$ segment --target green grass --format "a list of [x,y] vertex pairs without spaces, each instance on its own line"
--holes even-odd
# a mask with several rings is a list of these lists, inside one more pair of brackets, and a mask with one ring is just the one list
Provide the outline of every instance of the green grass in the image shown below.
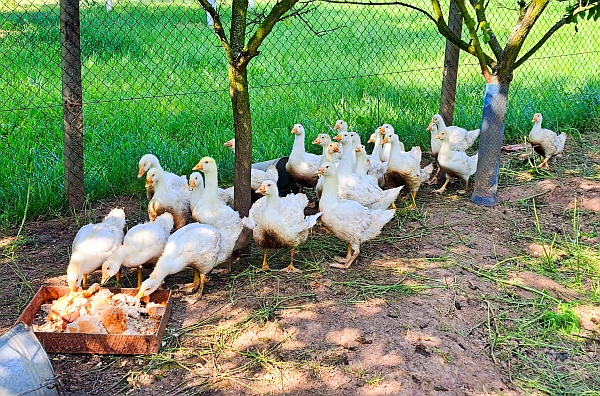
[[[86,200],[139,191],[144,183],[136,178],[137,161],[146,152],[154,152],[168,170],[189,174],[193,165],[204,155],[214,156],[220,165],[222,182],[232,182],[233,157],[221,144],[233,136],[225,57],[214,34],[205,26],[206,15],[194,1],[161,2],[132,1],[115,5],[114,11],[107,13],[102,2],[84,2],[81,6],[84,100]],[[392,123],[407,145],[429,145],[425,129],[432,114],[438,111],[443,58],[444,41],[420,14],[400,7],[370,7],[322,5],[300,19],[289,19],[277,26],[261,47],[261,55],[250,63],[250,78],[254,136],[253,161],[260,161],[288,154],[292,143],[291,126],[296,122],[304,123],[309,138],[332,127],[336,119],[343,118],[366,139],[375,127],[385,122]],[[28,183],[32,186],[29,216],[37,216],[64,209],[59,24],[57,3],[40,1],[30,6],[28,2],[12,1],[0,8],[0,153],[0,159],[11,158],[11,165],[0,168],[0,225],[15,225],[25,211]],[[505,132],[507,141],[516,142],[530,129],[533,112],[544,112],[546,126],[559,130],[580,130],[600,108],[597,50],[600,36],[592,23],[582,21],[577,35],[570,26],[557,33],[537,55],[514,73]],[[455,123],[470,128],[479,127],[484,84],[472,57],[461,54]],[[529,41],[527,47],[562,14],[563,5],[552,3]],[[515,15],[505,9],[491,22],[501,40],[508,36]],[[34,172],[25,172],[22,165],[34,161]],[[256,13],[272,3],[257,2]],[[224,22],[231,20],[224,3]],[[314,31],[330,33],[315,36]]]

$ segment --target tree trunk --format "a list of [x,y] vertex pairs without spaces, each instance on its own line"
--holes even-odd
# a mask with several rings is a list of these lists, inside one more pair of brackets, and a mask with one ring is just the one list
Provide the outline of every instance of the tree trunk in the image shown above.
[[[447,125],[452,125],[455,105],[456,88],[460,49],[454,44],[448,40],[446,40],[445,56],[440,105],[440,114],[445,121]],[[448,25],[449,29],[461,38],[462,22],[462,16],[455,0],[451,0],[449,10]]]
[[478,159],[477,171],[475,175],[474,191],[471,200],[478,205],[491,206],[496,205],[499,201],[497,194],[500,156],[503,138],[505,116],[506,116],[508,92],[510,82],[502,83],[495,78],[496,81],[487,84],[484,99],[481,129],[479,140]]
[[60,9],[61,51],[62,82],[64,145],[63,151],[64,163],[64,183],[66,198],[70,207],[80,209],[84,203],[84,149],[83,128],[82,93],[79,4],[78,0],[60,0]]
[[234,185],[235,189],[234,204],[234,208],[239,212],[240,216],[244,217],[248,215],[251,205],[251,187],[252,141],[252,132],[250,106],[246,65],[229,64],[229,73],[230,97],[231,95],[234,124],[236,144],[235,157],[235,178]]

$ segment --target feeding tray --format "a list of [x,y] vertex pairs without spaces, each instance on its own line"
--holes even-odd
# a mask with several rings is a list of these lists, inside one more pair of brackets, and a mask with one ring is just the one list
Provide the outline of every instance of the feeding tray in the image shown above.
[[[124,354],[133,355],[158,353],[163,335],[167,325],[172,305],[171,294],[170,290],[157,290],[148,297],[150,302],[161,304],[166,304],[164,313],[160,319],[159,326],[155,333],[134,335],[128,334],[73,333],[61,332],[33,331],[47,353],[114,354]],[[69,288],[62,286],[42,286],[17,320],[31,326],[42,304],[47,304],[69,293]],[[135,296],[139,290],[134,288],[107,288],[111,293],[116,294],[121,293],[126,295]]]

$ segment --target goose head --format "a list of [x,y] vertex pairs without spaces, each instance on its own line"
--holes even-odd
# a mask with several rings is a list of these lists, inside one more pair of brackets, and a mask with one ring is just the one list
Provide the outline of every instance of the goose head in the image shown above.
[[348,126],[346,122],[342,120],[337,120],[333,128],[333,130],[339,131],[340,133],[344,132],[348,132],[347,131]]
[[343,144],[351,144],[352,142],[352,140],[350,134],[347,132],[342,132],[334,137],[333,139]]
[[118,273],[121,266],[122,262],[117,259],[112,254],[102,265],[102,276],[100,285],[105,285],[109,279]]
[[224,143],[224,146],[229,148],[231,151],[235,152],[235,139],[232,139]]
[[190,175],[189,184],[189,190],[193,190],[197,187],[199,188],[203,188],[204,186],[203,178],[199,172],[194,172]]
[[444,140],[448,140],[448,136],[446,132],[447,131],[440,131],[435,137],[435,139],[438,139],[444,141]]
[[361,145],[361,140],[359,134],[355,132],[349,132],[350,137],[352,142],[354,146],[358,146]]
[[140,286],[140,288],[136,296],[137,299],[141,299],[142,297],[147,296],[151,294],[156,290],[157,290],[160,285],[163,282],[159,282],[153,278],[151,273],[149,278],[144,281]]
[[146,177],[146,188],[160,182],[162,180],[163,172],[160,170],[156,168],[152,168],[147,172]]
[[329,143],[326,148],[326,152],[327,154],[332,156],[336,154],[334,153],[338,153],[341,152],[338,143]]
[[373,133],[372,133],[369,138],[367,142],[368,143],[373,143],[375,142],[377,135],[376,137],[377,131]]
[[324,162],[321,166],[317,171],[318,176],[328,177],[332,176],[337,175],[337,171],[336,167],[333,163],[329,162]]
[[398,137],[395,133],[388,131],[385,135],[384,139],[383,139],[382,143],[386,144],[387,143],[391,143],[397,141],[398,141]]
[[278,188],[276,183],[274,181],[270,180],[265,180],[261,185],[255,192],[269,197],[270,196],[278,196],[279,194]]
[[142,177],[143,176],[145,172],[154,167],[159,167],[159,163],[158,159],[155,155],[151,154],[146,154],[141,157],[141,158],[139,162],[139,169],[138,178]]
[[539,122],[540,123],[542,122],[543,118],[541,114],[542,113],[535,113],[532,120],[533,123]]
[[326,146],[331,143],[331,139],[330,135],[322,133],[323,134],[319,134],[316,139],[311,143],[314,144],[318,144],[322,146]]
[[431,122],[436,124],[438,126],[445,125],[445,123],[441,115],[440,114],[436,114],[432,117]]
[[437,134],[438,130],[437,125],[436,123],[432,121],[428,126],[426,130],[431,132]]
[[395,133],[394,128],[389,124],[383,124],[378,128],[378,132],[383,135],[386,135],[388,132]]
[[205,173],[210,172],[215,172],[217,171],[217,167],[216,163],[214,159],[210,157],[203,157],[193,168],[193,170],[198,170]]
[[303,136],[305,135],[305,131],[303,126],[300,124],[295,124],[290,132],[297,136]]

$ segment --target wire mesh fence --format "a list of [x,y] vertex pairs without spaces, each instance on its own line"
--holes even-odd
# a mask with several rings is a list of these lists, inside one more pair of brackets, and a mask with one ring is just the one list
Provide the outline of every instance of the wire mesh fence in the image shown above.
[[[143,190],[143,182],[137,179],[137,162],[144,153],[156,153],[165,168],[181,174],[189,174],[194,164],[205,154],[217,158],[223,183],[232,182],[233,156],[222,144],[234,136],[226,58],[201,6],[195,0],[118,0],[73,2],[79,7],[82,93],[81,103],[71,102],[73,113],[65,112],[65,82],[60,63],[73,62],[61,40],[61,9],[58,0],[7,0],[0,7],[0,53],[3,59],[0,74],[0,150],[4,163],[0,180],[0,203],[5,209],[2,220],[12,222],[29,208],[31,214],[42,214],[65,203],[65,193],[72,178],[84,178],[86,200]],[[428,147],[429,135],[425,130],[432,115],[439,111],[445,40],[422,13],[398,5],[370,6],[318,3],[303,4],[303,12],[279,22],[260,48],[261,54],[248,65],[253,129],[253,161],[261,161],[289,154],[293,138],[289,131],[294,123],[303,123],[309,139],[323,132],[328,132],[337,119],[343,119],[366,140],[376,127],[384,123],[392,123],[407,147],[418,145]],[[566,26],[516,72],[510,91],[505,138],[515,141],[528,132],[533,112],[545,113],[545,121],[559,129],[579,128],[600,104],[599,59],[600,33],[592,21],[581,21],[577,31]],[[454,123],[472,129],[479,127],[484,84],[475,57],[460,53]],[[496,1],[492,21],[499,38],[506,38],[515,23],[517,11],[511,4]],[[564,12],[565,2],[551,1],[546,16],[532,32],[528,43],[534,43]],[[249,11],[249,35],[275,1],[257,1]],[[68,124],[83,122],[80,151],[64,152],[64,139],[76,139]],[[84,168],[64,173],[71,155],[84,155]],[[224,22],[231,20],[231,3],[218,2],[218,9]],[[416,0],[413,4],[426,10],[432,3]],[[469,36],[464,26],[463,37]]]

